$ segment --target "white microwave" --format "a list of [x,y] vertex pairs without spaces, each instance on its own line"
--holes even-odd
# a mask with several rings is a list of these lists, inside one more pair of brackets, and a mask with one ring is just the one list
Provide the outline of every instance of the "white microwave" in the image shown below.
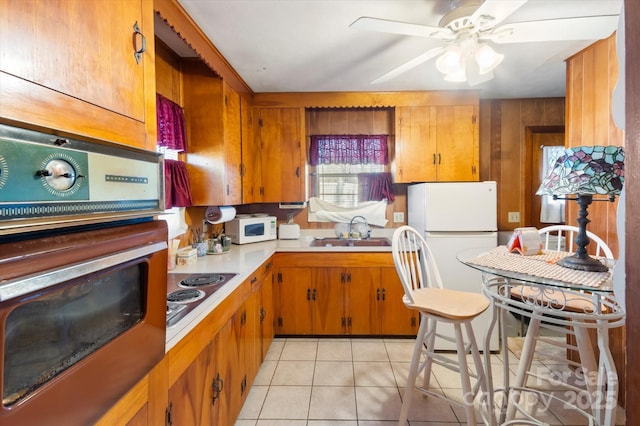
[[277,218],[273,216],[268,216],[256,217],[253,216],[249,217],[237,217],[225,224],[225,234],[231,238],[232,243],[237,244],[244,244],[271,240],[275,240],[277,236]]

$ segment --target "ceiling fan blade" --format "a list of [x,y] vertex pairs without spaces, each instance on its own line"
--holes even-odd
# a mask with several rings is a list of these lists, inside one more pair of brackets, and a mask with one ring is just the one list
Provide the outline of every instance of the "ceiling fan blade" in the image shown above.
[[471,21],[481,30],[494,27],[512,14],[527,2],[529,0],[485,0],[482,4],[471,17]]
[[581,17],[535,21],[506,24],[499,27],[486,37],[496,43],[514,43],[556,41],[589,40],[603,39],[611,35],[618,27],[619,15],[606,15],[604,16]]
[[377,84],[388,81],[411,69],[415,68],[416,66],[420,65],[437,56],[441,53],[447,48],[444,47],[438,47],[429,50],[415,58],[386,73],[380,77],[372,81],[370,84]]
[[350,25],[351,28],[368,31],[425,37],[433,37],[443,39],[452,39],[456,37],[449,29],[424,25],[414,24],[375,18],[365,17],[360,17]]

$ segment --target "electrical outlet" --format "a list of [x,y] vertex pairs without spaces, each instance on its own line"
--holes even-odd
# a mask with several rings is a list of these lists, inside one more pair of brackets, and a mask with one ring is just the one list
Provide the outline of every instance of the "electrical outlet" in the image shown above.
[[393,215],[393,219],[394,223],[403,223],[404,221],[404,212],[394,212]]
[[515,223],[520,222],[520,212],[508,212],[508,222],[511,223]]

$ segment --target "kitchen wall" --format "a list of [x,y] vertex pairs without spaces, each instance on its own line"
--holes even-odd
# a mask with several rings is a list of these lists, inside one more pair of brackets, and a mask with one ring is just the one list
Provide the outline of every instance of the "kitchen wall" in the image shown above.
[[[530,205],[533,198],[537,197],[531,187],[532,171],[532,150],[540,147],[534,145],[534,135],[549,132],[563,132],[565,128],[565,98],[537,98],[535,99],[511,99],[483,100],[480,104],[480,180],[497,180],[498,190],[498,230],[503,231],[511,231],[518,227],[527,226],[531,223]],[[509,212],[519,212],[520,221],[509,222]]]

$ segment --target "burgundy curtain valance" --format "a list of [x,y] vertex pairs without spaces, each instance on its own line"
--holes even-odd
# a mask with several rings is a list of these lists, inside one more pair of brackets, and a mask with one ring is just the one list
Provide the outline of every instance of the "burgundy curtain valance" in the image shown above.
[[388,164],[387,135],[312,135],[311,139],[309,157],[309,162],[312,165],[327,164],[380,164],[384,165]]
[[161,147],[178,151],[186,151],[186,139],[184,113],[183,108],[177,104],[161,95],[157,93],[156,97],[157,119],[157,145]]
[[168,209],[174,207],[187,207],[192,205],[192,200],[190,191],[190,187],[186,164],[181,161],[169,160],[165,159],[164,162],[165,194],[165,208]]

